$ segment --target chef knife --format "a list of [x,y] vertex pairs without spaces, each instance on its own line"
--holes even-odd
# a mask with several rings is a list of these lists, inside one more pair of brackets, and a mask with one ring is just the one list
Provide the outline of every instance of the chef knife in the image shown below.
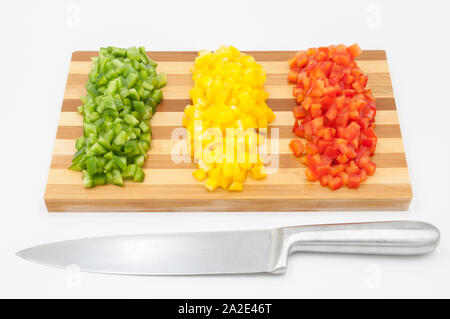
[[435,249],[439,242],[440,234],[437,228],[427,223],[414,221],[389,221],[383,222],[296,226],[262,230],[158,234],[117,236],[90,238],[56,242],[33,247],[18,252],[17,255],[40,264],[64,268],[75,265],[82,271],[101,273],[137,275],[185,275],[255,273],[267,272],[272,273],[283,273],[287,267],[288,256],[294,252],[308,252],[397,255],[413,255],[429,253]]

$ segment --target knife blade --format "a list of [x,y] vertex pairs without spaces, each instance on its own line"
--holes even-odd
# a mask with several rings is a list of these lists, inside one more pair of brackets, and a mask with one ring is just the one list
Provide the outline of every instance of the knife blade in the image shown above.
[[62,268],[75,265],[82,271],[100,273],[136,275],[185,275],[253,273],[283,273],[287,267],[288,256],[293,252],[314,252],[402,255],[424,254],[433,251],[439,243],[440,234],[437,228],[427,223],[414,221],[390,221],[384,222],[295,226],[263,230],[257,230],[136,235],[129,235],[89,238],[49,243],[33,247],[17,252],[18,256],[40,264]]

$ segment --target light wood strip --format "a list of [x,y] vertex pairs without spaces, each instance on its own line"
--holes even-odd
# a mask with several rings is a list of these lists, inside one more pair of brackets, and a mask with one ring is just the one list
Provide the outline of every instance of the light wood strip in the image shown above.
[[[146,176],[142,185],[189,185],[195,183],[200,183],[191,175],[196,169],[144,169]],[[305,168],[279,168],[275,174],[271,174],[263,180],[255,180],[249,175],[245,181],[245,185],[261,184],[268,185],[282,185],[286,183],[286,180],[290,180],[291,185],[311,185],[312,183],[307,181],[304,174]],[[396,184],[409,183],[409,176],[407,168],[378,168],[375,174],[366,181],[367,184]],[[51,169],[47,183],[57,185],[79,185],[81,178],[80,172],[72,171],[67,172],[67,169]]]
[[[190,62],[161,62],[155,61],[159,63],[157,68],[158,72],[164,72],[168,74],[179,75],[190,75],[194,61]],[[368,76],[371,73],[388,73],[389,71],[387,61],[357,61],[358,65]],[[258,61],[259,64],[266,70],[267,74],[287,74],[289,70],[287,61]],[[91,68],[92,62],[86,62],[72,61],[69,71],[69,74],[88,74]]]
[[[151,207],[153,200],[180,200],[185,201],[207,199],[211,206],[215,206],[215,200],[227,202],[222,204],[227,204],[228,200],[263,200],[269,203],[272,199],[276,200],[285,199],[283,200],[297,199],[326,201],[331,199],[339,201],[356,199],[357,200],[407,199],[411,197],[410,184],[369,184],[363,183],[358,190],[344,188],[334,191],[323,187],[318,183],[310,183],[301,188],[305,191],[299,191],[299,185],[267,185],[260,183],[245,185],[245,192],[230,192],[219,189],[213,192],[207,191],[201,183],[194,183],[188,187],[184,185],[144,185],[130,181],[125,187],[126,191],[113,185],[107,185],[86,190],[81,184],[71,185],[63,185],[47,184],[46,200],[58,199],[65,200],[77,199],[82,202],[87,199],[91,200],[108,201],[118,200],[127,201],[145,201],[147,208]],[[278,207],[272,206],[272,210],[277,212]],[[168,206],[165,210],[171,210]],[[269,210],[266,208],[260,207],[264,210]]]
[[[194,82],[191,74],[167,74],[167,79],[168,83],[172,86],[187,86],[192,87]],[[288,76],[287,72],[280,74],[267,74],[267,79],[264,85],[267,87],[272,86],[286,85],[292,87],[292,83],[288,83],[287,76]],[[69,74],[67,81],[67,85],[71,87],[78,87],[83,86],[88,80],[88,74]],[[385,76],[386,77],[387,73],[374,72],[376,73],[369,73],[369,77],[368,88],[373,83],[381,82]]]
[[[181,161],[174,162],[172,156],[169,154],[153,154],[144,162],[144,168],[159,169],[194,169],[198,166],[191,160],[185,162]],[[377,168],[403,168],[407,167],[406,159],[404,153],[378,153],[373,156],[372,160],[376,163]],[[285,154],[279,154],[277,167],[282,168],[303,168],[305,167],[298,158],[295,157],[287,153]],[[67,169],[71,164],[73,153],[69,154],[54,154],[51,161],[51,169]],[[272,165],[270,162],[266,165]]]
[[[404,152],[402,140],[401,138],[379,138],[378,141],[376,153],[402,153]],[[172,149],[181,141],[179,140],[167,140],[153,139],[152,141],[151,150],[149,151],[150,157],[152,153],[153,154],[171,154]],[[75,147],[75,139],[69,139],[65,140],[61,139],[56,139],[54,147],[54,154],[71,154],[73,155],[76,150]],[[279,154],[290,154],[292,153],[288,145],[292,139],[279,139]],[[267,142],[270,151],[271,140],[269,138]]]

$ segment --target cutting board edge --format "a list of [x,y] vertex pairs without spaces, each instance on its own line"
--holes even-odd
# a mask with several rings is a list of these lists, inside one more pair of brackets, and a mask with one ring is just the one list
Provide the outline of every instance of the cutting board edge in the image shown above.
[[[338,200],[334,199],[316,200],[307,199],[303,200],[287,201],[283,199],[261,200],[231,200],[223,201],[223,205],[216,203],[218,205],[211,204],[212,200],[197,200],[187,203],[187,201],[165,200],[158,201],[152,200],[121,200],[119,204],[109,200],[67,200],[51,199],[45,198],[45,203],[49,213],[68,212],[167,212],[283,212],[334,211],[408,211],[412,198],[412,193],[411,196],[398,198],[380,199],[375,199],[371,200],[365,199],[352,199]],[[101,203],[107,201],[110,203]]]

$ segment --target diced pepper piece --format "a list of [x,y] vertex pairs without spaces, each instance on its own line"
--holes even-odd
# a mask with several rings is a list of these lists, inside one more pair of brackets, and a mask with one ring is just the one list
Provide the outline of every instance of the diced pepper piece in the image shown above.
[[307,142],[305,148],[306,153],[309,154],[313,155],[317,154],[318,150],[318,149],[317,145],[311,142]]
[[138,167],[142,167],[144,166],[145,156],[144,154],[140,154],[135,157],[135,162],[134,162]]
[[145,174],[142,168],[140,167],[136,167],[136,171],[133,178],[134,182],[142,183],[144,179],[145,175]]
[[120,186],[124,186],[124,184],[123,180],[122,175],[119,170],[113,170],[112,173],[112,183],[115,185]]
[[162,90],[158,89],[154,90],[154,91],[152,95],[152,97],[156,104],[158,104],[162,101],[163,97],[163,95]]
[[228,190],[233,191],[239,191],[239,192],[243,190],[243,183],[235,181],[234,180],[228,188]]
[[94,174],[93,177],[94,186],[106,185],[106,175],[103,173],[96,173],[98,174]]
[[86,148],[85,146],[81,148],[74,154],[73,160],[72,158],[72,163],[75,164],[82,160],[85,154],[85,150]]
[[219,180],[219,185],[222,189],[227,190],[229,187],[231,183],[232,185],[233,179],[230,177],[225,177],[221,176]]
[[112,173],[109,171],[108,170],[105,174],[106,180],[106,184],[112,184],[113,180],[112,182]]
[[352,174],[349,176],[348,187],[351,188],[359,188],[360,184],[360,176],[356,174]]
[[83,186],[86,188],[90,188],[94,186],[94,183],[92,179],[90,174],[89,174],[87,170],[83,170],[82,174],[83,182]]
[[124,122],[131,126],[135,126],[139,124],[139,121],[131,114],[126,114],[124,118]]
[[115,136],[114,141],[113,139],[114,144],[119,145],[119,146],[124,145],[124,144],[127,140],[127,133],[124,131],[120,131],[120,133],[119,134]]
[[265,172],[265,167],[262,165],[254,165],[252,169],[252,177],[255,179],[262,179],[266,177],[267,175],[266,170]]
[[83,136],[79,137],[76,141],[76,149],[79,150],[84,146],[85,138],[86,137]]
[[304,119],[306,116],[306,112],[304,108],[303,110],[303,107],[299,105],[294,108],[294,117],[297,119]]
[[165,73],[161,73],[157,75],[156,78],[158,82],[157,88],[159,89],[163,87],[167,84],[167,75]]
[[327,185],[333,190],[335,190],[341,188],[343,186],[343,182],[341,178],[339,177],[333,177],[329,179]]
[[[146,111],[146,107],[144,103],[145,102],[139,101],[134,101],[132,102],[133,106],[138,113],[144,113]],[[125,120],[126,122],[126,117]]]
[[106,151],[104,147],[98,142],[97,142],[93,144],[90,149],[95,155],[101,155],[106,153]]
[[86,163],[87,167],[87,171],[90,176],[94,175],[97,171],[97,160],[95,156],[87,159]]
[[82,171],[82,167],[80,162],[73,164],[70,165],[72,166],[69,166],[69,169],[77,171]]
[[347,48],[352,57],[352,58],[356,58],[358,56],[362,53],[362,51],[358,44],[356,43]]
[[136,172],[137,167],[136,164],[130,164],[123,170],[122,174],[123,178],[133,178]]
[[318,178],[317,177],[310,167],[309,167],[305,170],[305,174],[309,182],[310,181],[317,181]]
[[209,177],[204,184],[206,189],[210,191],[214,191],[219,185],[219,183],[217,179],[210,177]]
[[298,139],[294,139],[296,140],[291,140],[290,144],[288,145],[290,146],[292,150],[294,155],[297,157],[298,157],[303,154],[305,147],[302,141]]
[[192,173],[195,178],[199,181],[203,181],[206,177],[207,176],[204,170],[202,169],[198,169],[196,170]]
[[150,128],[149,124],[143,121],[142,120],[139,124],[139,128],[141,129],[143,133],[148,133],[150,129]]
[[297,82],[298,77],[298,73],[294,71],[290,71],[288,74],[288,80],[291,84],[292,83],[296,84]]
[[113,156],[113,160],[114,164],[118,166],[122,171],[126,169],[127,165],[126,157],[122,156],[121,157],[114,155]]

